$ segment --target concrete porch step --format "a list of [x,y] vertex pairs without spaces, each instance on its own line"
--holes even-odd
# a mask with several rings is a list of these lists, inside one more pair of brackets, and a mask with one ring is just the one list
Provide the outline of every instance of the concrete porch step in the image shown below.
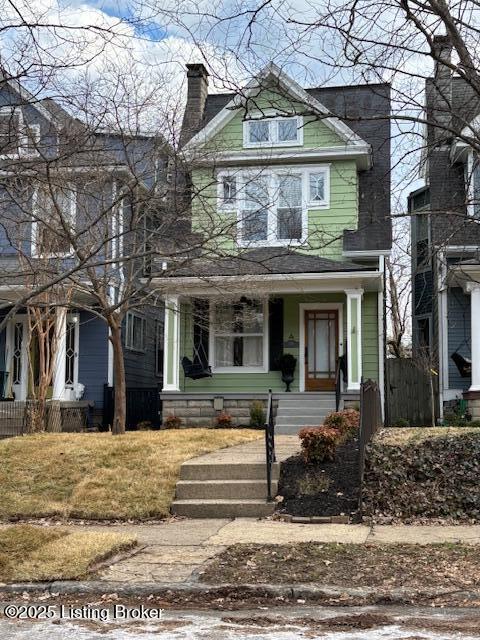
[[278,407],[287,407],[310,406],[314,406],[330,408],[331,406],[335,407],[335,397],[331,398],[318,398],[310,399],[312,398],[300,399],[280,399],[278,403]]
[[191,518],[224,518],[247,517],[266,517],[273,514],[275,507],[275,502],[267,502],[263,499],[228,500],[217,499],[215,500],[176,500],[172,503],[171,510],[173,514]]
[[[218,499],[238,500],[247,499],[266,499],[267,493],[267,486],[266,479],[260,480],[214,480],[200,481],[180,480],[176,486],[176,500],[194,500],[199,499],[203,500]],[[277,480],[272,481],[272,492],[274,496],[277,492],[278,484]]]
[[326,417],[327,413],[323,414],[316,414],[315,416],[307,415],[287,416],[277,417],[275,425],[276,427],[293,425],[310,426],[318,426],[323,420]]
[[331,411],[328,409],[313,407],[312,408],[308,407],[299,407],[295,408],[291,407],[283,407],[277,411],[277,419],[281,417],[286,417],[299,415],[306,416],[326,416]]
[[[180,472],[180,480],[206,481],[211,480],[260,480],[264,481],[266,477],[266,466],[264,462],[260,463],[249,463],[246,456],[245,462],[211,463],[203,463],[189,462],[182,464]],[[278,479],[279,475],[280,467],[279,463],[275,463],[272,469],[272,479]]]

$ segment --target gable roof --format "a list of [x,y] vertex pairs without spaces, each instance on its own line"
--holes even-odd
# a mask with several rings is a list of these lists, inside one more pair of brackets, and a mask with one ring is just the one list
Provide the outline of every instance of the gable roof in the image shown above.
[[[304,89],[274,63],[270,63],[254,78],[246,85],[241,94],[223,94],[223,96],[228,95],[230,99],[206,122],[205,126],[194,135],[185,146],[186,150],[207,142],[223,128],[228,122],[234,118],[240,108],[247,106],[249,98],[256,97],[264,90],[271,87],[303,104],[314,114],[321,116],[321,121],[342,140],[349,146],[368,147],[367,143],[344,122],[331,114],[318,98]],[[220,106],[222,101],[220,100],[216,103]]]

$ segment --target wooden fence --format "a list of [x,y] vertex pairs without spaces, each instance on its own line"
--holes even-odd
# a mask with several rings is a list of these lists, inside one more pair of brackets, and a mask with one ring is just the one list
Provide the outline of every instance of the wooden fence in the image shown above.
[[[162,412],[161,414],[162,405],[160,399],[160,392],[158,387],[147,388],[133,387],[126,387],[126,428],[133,430],[137,429],[138,425],[143,422],[151,423],[153,427],[157,428],[161,426]],[[114,388],[104,384],[103,423],[103,428],[108,429],[111,425],[113,421],[114,405]]]
[[365,454],[366,448],[375,433],[383,426],[380,389],[377,382],[369,379],[365,381],[362,380],[360,391],[360,425],[359,444],[360,466],[360,478],[363,482],[363,477],[365,462]]
[[427,372],[421,362],[411,358],[392,358],[386,360],[386,422],[387,426],[394,426],[399,420],[406,421],[412,426],[423,426],[432,424],[432,393],[430,383],[430,377],[433,382],[433,408],[434,414],[438,403],[438,376],[433,372]]

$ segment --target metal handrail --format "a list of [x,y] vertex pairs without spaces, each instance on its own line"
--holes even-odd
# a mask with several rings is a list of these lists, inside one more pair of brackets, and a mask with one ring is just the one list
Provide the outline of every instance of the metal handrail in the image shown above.
[[272,465],[276,462],[275,449],[275,436],[274,429],[273,408],[272,391],[270,388],[268,394],[267,410],[265,426],[266,465],[267,479],[267,501],[273,501],[272,492]]
[[342,359],[343,355],[337,359],[336,365],[335,380],[335,388],[336,408],[337,413],[339,410],[341,399],[341,369]]

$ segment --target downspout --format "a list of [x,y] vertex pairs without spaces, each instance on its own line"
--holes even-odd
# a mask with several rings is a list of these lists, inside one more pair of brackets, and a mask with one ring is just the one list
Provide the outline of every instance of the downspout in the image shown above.
[[386,331],[386,290],[385,267],[385,257],[379,254],[379,270],[382,274],[383,287],[378,293],[377,313],[378,333],[378,351],[379,373],[379,385],[381,397],[382,418],[385,422],[385,409],[386,377],[385,378],[386,360],[385,339]]

